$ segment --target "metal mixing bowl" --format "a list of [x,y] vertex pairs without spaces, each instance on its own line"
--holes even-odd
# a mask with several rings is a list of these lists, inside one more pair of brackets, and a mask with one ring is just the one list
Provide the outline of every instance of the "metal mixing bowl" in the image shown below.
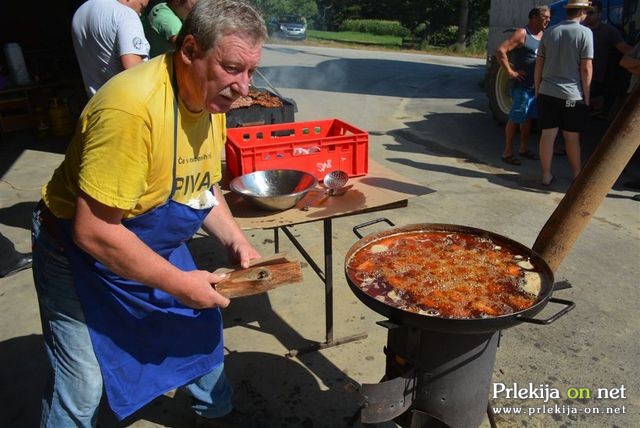
[[297,202],[305,196],[308,191],[316,187],[318,182],[315,176],[309,173],[303,171],[282,169],[276,169],[272,170],[258,171],[235,177],[230,183],[230,190],[240,195],[259,208],[268,210],[277,211],[284,210],[295,206]]

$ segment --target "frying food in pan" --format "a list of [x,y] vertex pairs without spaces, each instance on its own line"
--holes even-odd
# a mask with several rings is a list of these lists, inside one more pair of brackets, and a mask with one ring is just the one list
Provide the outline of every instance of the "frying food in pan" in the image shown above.
[[527,255],[505,244],[494,241],[491,237],[459,232],[437,231],[412,231],[389,236],[370,242],[354,253],[347,263],[347,275],[359,288],[372,297],[389,305],[406,311],[445,318],[470,319],[493,317],[515,313],[527,309],[537,302],[541,287],[541,276]]

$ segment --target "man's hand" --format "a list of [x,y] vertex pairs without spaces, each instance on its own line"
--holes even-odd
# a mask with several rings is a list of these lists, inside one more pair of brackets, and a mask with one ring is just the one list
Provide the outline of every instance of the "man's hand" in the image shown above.
[[508,70],[509,78],[512,79],[520,81],[524,81],[524,80],[526,76],[526,72],[523,70],[510,70],[509,72]]
[[217,292],[214,285],[223,280],[227,276],[224,274],[217,274],[201,270],[194,270],[196,271],[185,272],[186,280],[184,286],[180,288],[180,293],[175,296],[186,306],[196,309],[202,309],[216,307],[226,308],[230,304],[230,300]]
[[239,244],[235,245],[230,248],[230,258],[238,262],[244,268],[248,268],[250,265],[250,261],[261,258],[260,254],[257,251],[250,243],[245,241]]

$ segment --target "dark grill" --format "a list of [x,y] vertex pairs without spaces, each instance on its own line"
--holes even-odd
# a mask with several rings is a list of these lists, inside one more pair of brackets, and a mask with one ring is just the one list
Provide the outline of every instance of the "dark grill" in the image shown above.
[[272,107],[270,108],[257,105],[232,109],[226,114],[226,120],[227,128],[231,128],[247,126],[263,125],[294,122],[294,114],[297,109],[294,100],[281,97],[265,89],[260,90],[266,92],[272,96],[280,99],[283,105],[280,107]]
[[[379,423],[392,420],[404,427],[419,428],[472,428],[480,425],[487,411],[497,348],[501,331],[523,322],[545,325],[552,323],[575,306],[573,302],[550,297],[554,290],[552,273],[544,261],[537,254],[518,243],[493,233],[463,226],[436,224],[422,224],[390,229],[367,236],[353,245],[345,257],[345,267],[353,254],[368,243],[390,235],[418,230],[441,230],[467,232],[489,236],[502,245],[507,244],[520,247],[522,254],[528,255],[533,265],[542,266],[544,274],[538,303],[527,309],[513,314],[479,319],[449,319],[407,312],[380,301],[363,292],[347,274],[347,281],[352,290],[361,301],[375,311],[389,317],[389,321],[377,323],[388,329],[387,344],[384,350],[386,357],[386,368],[382,381],[376,384],[352,385],[361,404],[359,415],[362,423]],[[532,318],[549,302],[561,304],[565,307],[547,319]],[[379,219],[355,227],[354,232],[361,237],[357,229],[382,221],[394,226],[387,219]]]

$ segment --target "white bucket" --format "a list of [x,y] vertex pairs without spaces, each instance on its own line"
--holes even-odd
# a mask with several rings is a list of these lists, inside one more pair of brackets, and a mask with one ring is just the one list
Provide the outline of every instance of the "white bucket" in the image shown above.
[[13,82],[17,85],[27,85],[31,83],[31,81],[21,48],[18,43],[8,43],[3,46],[5,56]]

